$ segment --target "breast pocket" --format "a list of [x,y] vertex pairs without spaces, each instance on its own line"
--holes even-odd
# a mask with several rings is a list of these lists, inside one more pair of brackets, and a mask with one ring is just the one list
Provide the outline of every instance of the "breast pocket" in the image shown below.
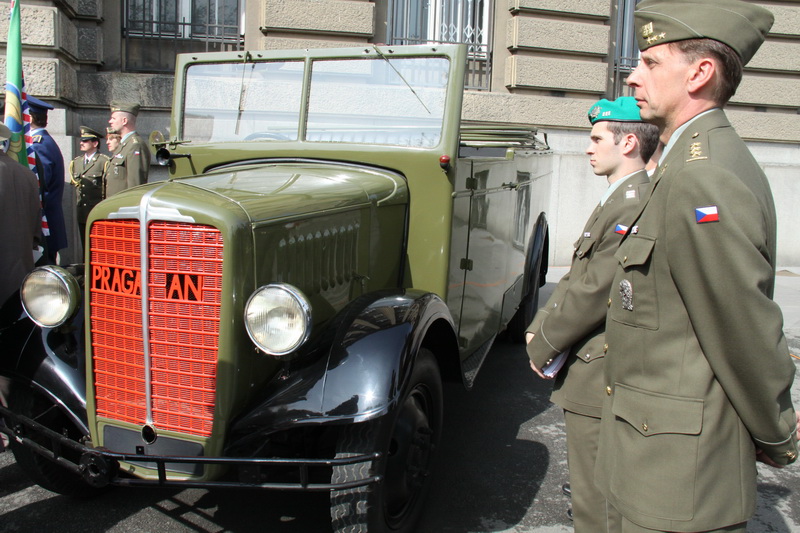
[[615,254],[620,266],[611,288],[611,300],[609,315],[612,320],[624,324],[651,329],[657,329],[659,324],[658,320],[659,316],[657,292],[656,271],[653,264],[653,260],[656,244],[656,238],[643,235],[635,235],[628,238],[623,242]]
[[592,248],[593,248],[596,242],[596,238],[592,237],[584,237],[575,242],[575,256],[580,259],[584,259],[590,257]]

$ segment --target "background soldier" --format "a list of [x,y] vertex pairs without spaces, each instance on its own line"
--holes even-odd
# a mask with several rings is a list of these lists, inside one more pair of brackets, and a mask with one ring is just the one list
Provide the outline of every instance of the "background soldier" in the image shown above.
[[150,153],[146,143],[135,130],[137,117],[140,106],[136,104],[112,104],[109,122],[110,128],[121,135],[121,141],[118,150],[111,158],[108,175],[106,179],[106,198],[125,189],[146,183],[150,164]]
[[[37,246],[41,237],[41,210],[36,176],[27,168],[8,156],[4,150],[0,150],[0,224],[5,232],[0,249],[0,270],[3,274],[0,278],[0,307],[19,289],[23,278],[34,268],[34,256],[33,251]],[[8,127],[0,122],[0,140],[4,141],[11,138],[11,133]]]
[[39,176],[42,189],[42,205],[47,220],[49,231],[47,238],[47,251],[50,261],[57,262],[57,251],[67,247],[67,236],[63,212],[62,201],[65,179],[65,169],[63,156],[55,141],[46,130],[48,119],[47,113],[53,106],[32,96],[28,96],[27,100],[29,105],[31,117],[31,129],[32,147],[41,166],[44,175]]
[[85,239],[86,221],[90,210],[103,199],[104,184],[103,179],[104,170],[110,158],[99,153],[98,149],[102,135],[96,131],[85,126],[80,126],[80,150],[84,153],[71,161],[69,167],[69,174],[76,189],[77,207],[77,219],[79,226],[81,241],[85,252]]
[[789,355],[780,307],[773,301],[776,249],[776,214],[768,179],[722,111],[742,79],[742,68],[756,52],[772,25],[774,16],[761,6],[736,0],[644,0],[634,13],[641,60],[626,82],[633,88],[643,119],[658,126],[665,146],[648,195],[617,252],[618,264],[612,286],[606,329],[605,389],[595,480],[610,503],[622,514],[622,532],[699,531],[743,532],[756,504],[756,459],[777,467],[797,459],[797,417],[789,394],[796,369]]
[[594,474],[603,392],[603,365],[607,300],[617,263],[614,255],[625,232],[639,207],[639,200],[650,182],[644,169],[658,143],[658,132],[655,126],[641,122],[635,98],[621,97],[615,101],[601,100],[590,108],[589,119],[593,125],[587,152],[595,174],[607,177],[609,187],[585,225],[582,235],[577,241],[570,271],[562,278],[548,302],[537,314],[527,330],[527,349],[532,369],[541,377],[546,377],[540,370],[566,351],[564,366],[557,375],[551,400],[564,409],[566,423],[570,484],[572,495],[572,514],[576,533],[602,533],[618,520],[616,513],[607,514],[605,498],[594,485]]

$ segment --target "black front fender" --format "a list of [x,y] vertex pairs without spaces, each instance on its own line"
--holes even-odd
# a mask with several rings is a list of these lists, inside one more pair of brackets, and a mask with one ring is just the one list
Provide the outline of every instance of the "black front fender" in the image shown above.
[[11,382],[11,395],[15,387],[31,387],[35,393],[45,397],[65,413],[73,422],[78,430],[84,434],[88,434],[86,407],[85,366],[83,342],[83,311],[78,312],[70,322],[58,328],[41,328],[31,321],[24,312],[17,293],[8,300],[0,311],[3,324],[0,328],[0,344],[3,348],[0,358],[0,375],[7,377]]
[[[382,416],[392,407],[411,371],[415,357],[429,329],[438,321],[443,321],[451,331],[455,329],[447,305],[436,295],[412,290],[381,291],[356,300],[326,325],[326,330],[316,337],[317,348],[299,362],[278,373],[269,384],[259,402],[233,424],[228,449],[250,448],[269,434],[301,425],[353,423]],[[302,360],[313,361],[302,365]]]

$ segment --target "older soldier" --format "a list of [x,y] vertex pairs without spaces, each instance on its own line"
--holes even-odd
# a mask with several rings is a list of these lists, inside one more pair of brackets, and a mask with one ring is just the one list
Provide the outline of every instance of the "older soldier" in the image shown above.
[[110,127],[121,135],[121,143],[116,153],[112,156],[106,183],[106,198],[125,189],[146,183],[150,164],[150,153],[147,145],[136,131],[136,121],[140,106],[136,104],[111,104],[111,116],[108,122]]
[[619,520],[615,512],[607,515],[605,498],[594,485],[594,471],[601,412],[605,334],[606,303],[616,265],[615,252],[631,220],[638,210],[640,197],[650,184],[644,167],[659,142],[657,127],[641,122],[636,101],[630,97],[621,97],[615,101],[601,100],[589,109],[589,120],[592,125],[587,153],[595,174],[607,177],[609,187],[587,221],[581,236],[576,243],[570,271],[562,278],[548,302],[537,314],[527,331],[527,348],[532,369],[541,377],[547,377],[541,372],[562,352],[567,359],[557,375],[551,400],[565,410],[570,484],[572,495],[572,514],[576,533],[602,533]]
[[85,126],[80,126],[80,149],[84,154],[77,157],[70,162],[69,173],[76,189],[77,203],[77,219],[79,226],[82,244],[85,250],[85,234],[87,217],[92,208],[103,199],[104,184],[103,179],[104,170],[109,160],[107,156],[99,153],[98,149],[102,135],[96,131]]
[[42,201],[45,216],[47,220],[49,231],[47,238],[47,248],[49,259],[53,262],[57,262],[57,252],[68,245],[66,228],[63,213],[62,200],[65,181],[65,167],[62,153],[55,141],[46,129],[48,122],[48,111],[53,109],[53,106],[32,96],[28,96],[27,100],[29,105],[31,117],[31,145],[41,166],[44,175],[39,176],[43,192]]
[[610,503],[622,514],[622,532],[744,531],[756,505],[756,459],[777,467],[796,461],[798,420],[789,395],[795,371],[783,333],[781,311],[772,299],[775,272],[776,218],[772,195],[764,173],[721,111],[741,81],[742,69],[763,42],[774,18],[764,7],[735,0],[677,1],[645,0],[634,11],[642,60],[627,81],[634,90],[643,119],[658,126],[665,148],[653,178],[652,189],[617,252],[618,265],[612,287],[607,324],[606,384],[595,480]]

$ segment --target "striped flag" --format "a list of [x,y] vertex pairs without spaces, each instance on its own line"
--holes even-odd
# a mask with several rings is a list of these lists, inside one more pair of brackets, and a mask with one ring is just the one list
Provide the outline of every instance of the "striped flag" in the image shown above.
[[[21,164],[26,165],[36,174],[36,162],[30,139],[31,120],[24,83],[22,64],[20,6],[18,0],[11,0],[10,15],[7,43],[6,69],[7,73],[4,123],[12,131],[8,152],[10,156],[18,160]],[[44,236],[48,236],[50,232],[44,212],[42,212],[42,231]]]

